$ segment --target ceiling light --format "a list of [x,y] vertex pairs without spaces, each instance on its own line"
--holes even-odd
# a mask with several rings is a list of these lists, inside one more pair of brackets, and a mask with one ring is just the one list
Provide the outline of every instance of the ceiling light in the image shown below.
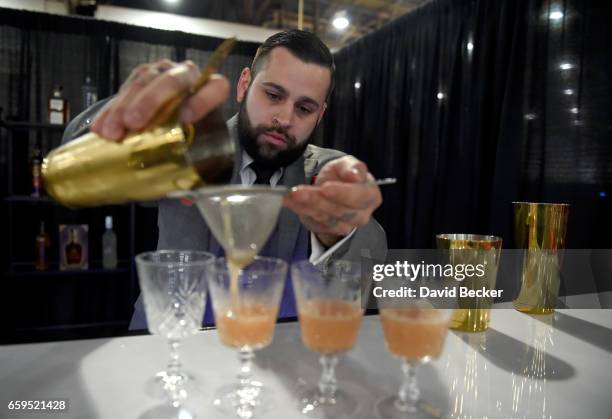
[[572,109],[571,107],[570,112],[574,114],[578,114],[579,113],[579,109],[576,107],[573,108]]
[[474,48],[474,44],[472,42],[468,42],[466,47],[468,51],[472,52]]
[[552,20],[559,20],[563,18],[564,14],[560,11],[557,10],[550,13],[549,18]]
[[559,66],[560,69],[563,70],[569,70],[573,68],[574,66],[572,64],[568,63],[561,63]]
[[445,94],[442,92],[438,92],[437,95],[437,99],[441,100],[445,98]]
[[166,2],[164,3],[172,4],[176,4],[181,0],[163,0]]
[[347,28],[349,24],[349,20],[345,17],[343,16],[339,16],[335,18],[334,19],[332,23],[335,28],[339,30],[343,30]]
[[574,90],[572,89],[566,89],[562,92],[564,92],[564,94],[570,96],[568,95],[572,95],[574,94]]
[[355,82],[354,86],[356,90],[357,89],[360,89],[361,85],[360,82]]

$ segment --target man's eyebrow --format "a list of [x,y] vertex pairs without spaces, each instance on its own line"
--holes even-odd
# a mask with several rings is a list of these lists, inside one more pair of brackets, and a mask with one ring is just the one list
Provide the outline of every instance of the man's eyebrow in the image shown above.
[[[262,84],[267,87],[270,87],[275,89],[281,94],[285,96],[289,95],[288,94],[287,90],[283,87],[273,82],[263,82]],[[298,101],[305,102],[314,106],[318,108],[321,106],[316,100],[310,97],[306,96],[303,96],[298,99]]]
[[287,92],[285,88],[273,82],[263,82],[262,84],[268,87],[271,87],[279,91],[279,93],[284,94],[282,95],[287,95]]

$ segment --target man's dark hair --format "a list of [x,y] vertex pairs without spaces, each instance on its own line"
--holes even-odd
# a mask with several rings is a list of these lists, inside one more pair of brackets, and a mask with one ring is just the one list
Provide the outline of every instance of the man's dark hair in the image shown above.
[[334,82],[335,66],[332,54],[329,49],[318,37],[311,33],[303,30],[293,29],[277,33],[269,37],[258,49],[251,66],[252,79],[254,78],[264,65],[267,57],[274,48],[281,47],[288,49],[291,53],[302,61],[308,63],[313,63],[330,69],[331,80],[329,89],[326,98],[328,100],[334,86]]

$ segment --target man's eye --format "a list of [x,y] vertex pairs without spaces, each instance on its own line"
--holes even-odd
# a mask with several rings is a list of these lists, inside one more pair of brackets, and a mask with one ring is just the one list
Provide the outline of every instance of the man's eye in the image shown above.
[[307,107],[302,106],[298,108],[300,112],[307,115],[312,113],[313,112],[312,109],[311,109]]
[[281,97],[279,95],[273,92],[268,92],[270,91],[266,92],[267,96],[272,100],[277,100]]

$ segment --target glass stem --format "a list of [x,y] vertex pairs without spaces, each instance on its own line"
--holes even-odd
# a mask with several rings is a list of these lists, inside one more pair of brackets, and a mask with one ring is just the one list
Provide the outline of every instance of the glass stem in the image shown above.
[[337,365],[338,359],[337,355],[329,354],[322,354],[319,360],[322,366],[322,373],[318,385],[320,394],[321,402],[334,402],[337,388],[337,381],[335,375],[335,366]]
[[239,360],[241,365],[240,370],[238,374],[239,386],[241,389],[245,389],[251,387],[252,375],[252,362],[255,356],[253,350],[245,348],[241,348],[239,352]]
[[182,373],[181,374],[182,365],[179,354],[180,340],[176,339],[169,339],[169,354],[170,352],[169,360],[167,366],[166,372],[169,377],[180,377]]
[[402,363],[403,381],[398,392],[397,398],[395,402],[395,406],[400,412],[415,413],[417,410],[417,404],[420,398],[420,391],[417,384],[416,371],[417,365],[405,360]]

